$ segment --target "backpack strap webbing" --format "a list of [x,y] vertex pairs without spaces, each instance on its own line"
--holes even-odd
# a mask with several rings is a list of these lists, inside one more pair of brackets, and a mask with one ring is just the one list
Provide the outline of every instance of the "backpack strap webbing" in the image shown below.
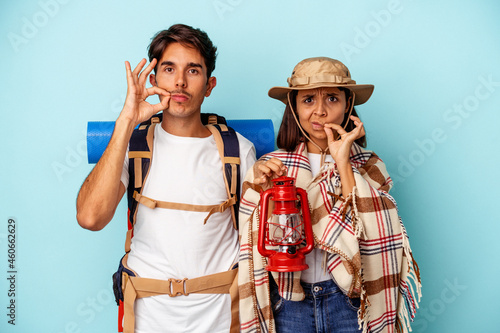
[[[231,288],[237,279],[237,269],[232,270],[191,279],[173,279],[163,280],[135,277],[131,276],[127,278],[124,295],[124,333],[134,333],[135,329],[135,320],[134,305],[136,299],[158,295],[168,295],[172,297],[183,295],[187,296],[191,293],[206,294],[230,294]],[[238,324],[235,332],[239,332],[239,326]],[[238,303],[237,299],[233,306],[237,306]],[[230,320],[233,322],[233,315]]]
[[[238,229],[238,216],[240,185],[240,169],[239,146],[238,139],[235,131],[231,128],[227,126],[225,118],[216,114],[208,113],[202,113],[201,116],[202,123],[206,125],[213,135],[223,164],[223,174],[228,197],[228,200],[220,204],[209,207],[205,206],[170,203],[156,201],[146,197],[142,197],[142,203],[151,206],[193,211],[200,211],[209,213],[204,222],[215,212],[222,212],[229,207],[231,207],[231,215],[234,227]],[[140,124],[131,137],[129,149],[129,176],[131,180],[127,190],[128,208],[128,231],[127,240],[133,236],[133,228],[136,219],[138,199],[142,196],[137,196],[136,192],[141,195],[143,187],[150,169],[153,150],[153,138],[155,125],[161,122],[163,114],[161,113],[155,115],[145,122]],[[131,249],[127,244],[126,250]]]
[[[129,233],[132,233],[135,222],[138,202],[133,199],[133,193],[137,191],[141,193],[150,168],[153,150],[153,141],[155,125],[161,122],[162,116],[161,113],[153,116],[149,119],[138,126],[138,128],[133,131],[129,144],[129,179],[131,180],[128,185],[127,191],[128,211],[128,227]],[[129,252],[129,247],[126,246],[126,251]]]
[[239,318],[238,267],[226,271],[190,279],[186,278],[182,279],[170,279],[164,280],[139,277],[136,273],[128,268],[127,263],[128,253],[122,259],[121,264],[124,269],[121,272],[121,284],[123,299],[123,324],[122,329],[123,333],[134,333],[135,329],[135,317],[134,306],[136,299],[153,296],[162,295],[167,295],[174,297],[183,295],[186,296],[192,293],[205,294],[230,294],[231,300],[231,326],[230,333],[235,333],[239,332]]
[[153,151],[153,147],[154,129],[157,122],[152,119],[151,118],[152,124],[142,128],[141,127],[133,132],[129,145],[129,151],[128,155],[129,159],[129,173],[131,181],[129,182],[127,191],[128,207],[128,229],[126,237],[125,248],[126,253],[130,252],[131,239],[133,236],[133,229],[136,219],[138,202],[134,198],[134,193],[138,191],[140,193],[149,173]]
[[232,197],[220,204],[214,205],[198,205],[163,201],[151,199],[151,198],[144,196],[135,191],[133,196],[136,201],[146,206],[151,209],[158,208],[171,209],[187,211],[198,212],[207,212],[209,213],[204,220],[204,225],[212,214],[217,212],[222,213],[229,207],[233,206],[235,204],[236,198]]
[[233,129],[223,124],[212,124],[206,126],[212,133],[218,148],[219,153],[223,166],[223,174],[228,197],[235,202],[231,207],[231,214],[234,228],[238,230],[238,213],[239,203],[240,183],[239,178],[241,161],[240,160],[240,156],[239,145],[236,133]]

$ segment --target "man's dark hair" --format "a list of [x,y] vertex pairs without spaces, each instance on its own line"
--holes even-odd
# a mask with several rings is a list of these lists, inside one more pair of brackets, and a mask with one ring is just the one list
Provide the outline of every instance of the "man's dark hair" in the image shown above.
[[[153,38],[151,43],[148,48],[149,61],[151,61],[155,58],[159,61],[165,50],[170,44],[176,42],[181,44],[184,46],[192,47],[198,50],[203,57],[207,68],[207,80],[215,69],[215,65],[217,53],[216,54],[217,49],[204,31],[182,24],[174,24],[169,29],[158,32]],[[158,63],[155,68],[155,73],[157,72]]]

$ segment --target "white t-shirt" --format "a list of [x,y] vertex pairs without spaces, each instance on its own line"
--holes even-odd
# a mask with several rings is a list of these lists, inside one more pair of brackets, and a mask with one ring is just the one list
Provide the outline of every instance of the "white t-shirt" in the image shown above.
[[[204,226],[203,222],[208,213],[202,212],[192,212],[159,208],[151,209],[139,203],[128,262],[128,266],[142,277],[158,279],[174,279],[194,278],[225,271],[238,261],[239,250],[238,231],[234,229],[229,208],[224,213],[213,213]],[[210,205],[219,204],[228,199],[222,172],[222,164],[213,135],[205,138],[180,137],[169,134],[160,125],[155,126],[152,164],[142,194],[156,200],[201,205]],[[135,304],[136,333],[182,332],[228,332],[231,319],[231,302],[229,294],[191,294],[187,296],[171,297],[167,295],[156,296],[138,299]],[[247,170],[255,161],[255,149],[250,141],[238,134],[241,163],[240,172],[242,181]],[[128,159],[126,157],[121,179],[124,185],[128,186]]]
[[[301,281],[308,283],[315,283],[323,281],[330,280],[331,276],[325,268],[323,267],[325,251],[317,248],[314,248],[312,252],[306,255],[306,264],[310,267],[306,270],[302,271],[301,276]],[[321,167],[321,154],[308,153],[309,160],[313,177],[318,173]],[[334,162],[333,158],[329,153],[325,157],[325,162]]]

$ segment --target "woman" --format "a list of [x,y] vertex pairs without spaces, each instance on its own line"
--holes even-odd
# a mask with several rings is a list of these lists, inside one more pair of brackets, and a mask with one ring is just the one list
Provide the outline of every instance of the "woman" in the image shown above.
[[[287,104],[277,139],[278,150],[263,156],[246,175],[240,210],[241,254],[239,268],[241,332],[407,332],[416,307],[415,292],[420,299],[420,279],[417,265],[413,259],[404,227],[400,221],[394,199],[388,193],[392,182],[382,161],[372,152],[363,148],[366,144],[364,128],[353,107],[365,103],[373,93],[374,85],[360,85],[351,79],[349,71],[341,62],[330,58],[321,57],[305,59],[296,65],[286,87],[270,88],[269,96]],[[296,186],[307,190],[316,248],[305,257],[309,268],[301,272],[279,273],[265,271],[265,260],[257,250],[260,191],[270,188],[272,179],[285,174],[296,179]]]

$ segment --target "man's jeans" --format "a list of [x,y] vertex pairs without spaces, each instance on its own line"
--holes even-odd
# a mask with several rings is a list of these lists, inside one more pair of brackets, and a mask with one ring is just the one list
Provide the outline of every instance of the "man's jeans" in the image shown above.
[[271,297],[276,328],[277,333],[335,333],[342,332],[346,333],[361,332],[358,328],[357,312],[359,308],[360,302],[359,298],[351,299],[344,295],[336,284],[331,280],[313,284],[302,283],[306,295],[304,300],[299,302],[287,301],[280,297],[277,286],[272,277],[270,275]]

